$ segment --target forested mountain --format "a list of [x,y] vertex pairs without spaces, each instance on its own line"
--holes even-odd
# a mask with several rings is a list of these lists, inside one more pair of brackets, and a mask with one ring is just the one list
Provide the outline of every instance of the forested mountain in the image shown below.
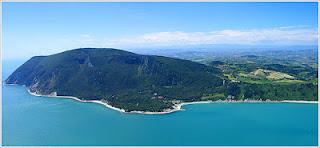
[[90,100],[105,100],[114,106],[129,110],[140,110],[159,111],[172,106],[171,100],[175,99],[188,100],[194,100],[201,97],[204,94],[208,94],[220,91],[219,87],[222,87],[222,74],[218,69],[194,62],[183,60],[158,56],[151,56],[141,55],[115,49],[98,49],[85,48],[66,51],[61,53],[48,56],[36,56],[30,59],[15,71],[5,82],[9,83],[25,85],[33,92],[46,95],[56,92],[59,95],[75,96],[81,99]]
[[[24,85],[29,88],[31,92],[44,95],[74,96],[83,100],[100,100],[118,108],[121,108],[127,111],[144,111],[159,112],[173,107],[174,103],[181,101],[185,102],[207,100],[231,99],[238,100],[252,99],[267,100],[317,100],[317,79],[316,72],[308,73],[308,70],[301,69],[294,73],[291,67],[280,65],[268,65],[254,64],[253,60],[247,63],[240,64],[227,62],[213,61],[209,64],[203,64],[187,60],[151,55],[142,55],[117,49],[105,48],[81,48],[67,51],[49,56],[37,56],[33,57],[17,69],[6,81],[7,84],[15,84]],[[258,58],[253,55],[248,58]]]

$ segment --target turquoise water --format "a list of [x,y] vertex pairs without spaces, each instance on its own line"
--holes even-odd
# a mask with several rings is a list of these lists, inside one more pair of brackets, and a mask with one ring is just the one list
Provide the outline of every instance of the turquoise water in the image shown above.
[[[317,104],[275,103],[220,103],[189,105],[182,107],[186,110],[164,115],[152,115],[130,114],[121,113],[107,108],[99,104],[91,103],[84,103],[69,99],[62,99],[43,97],[37,97],[29,95],[25,88],[21,86],[3,86],[3,145],[51,145],[55,146],[64,145],[152,145],[160,146],[167,145],[213,145],[217,146],[226,145],[266,145],[270,146],[277,145],[317,145],[318,120],[317,117]],[[4,70],[3,76],[6,77],[12,68],[4,66],[8,71]]]

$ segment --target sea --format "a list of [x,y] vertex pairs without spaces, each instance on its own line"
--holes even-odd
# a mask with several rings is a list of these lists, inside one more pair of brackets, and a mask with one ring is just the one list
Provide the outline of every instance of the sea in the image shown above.
[[[155,115],[133,114],[123,113],[107,108],[101,104],[80,102],[75,100],[64,98],[39,97],[30,95],[25,87],[21,86],[6,85],[2,82],[2,144],[6,146],[314,146],[318,145],[318,104],[288,103],[221,103],[199,104],[187,105],[183,106],[183,110],[169,114]],[[3,81],[20,65],[25,61],[3,61],[2,76]]]

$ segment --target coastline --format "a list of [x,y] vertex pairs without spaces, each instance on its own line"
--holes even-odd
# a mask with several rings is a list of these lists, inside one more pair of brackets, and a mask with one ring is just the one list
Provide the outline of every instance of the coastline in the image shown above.
[[123,109],[112,106],[109,104],[108,103],[97,100],[91,100],[93,101],[87,100],[82,100],[76,97],[70,96],[66,96],[48,95],[40,95],[30,91],[31,90],[27,88],[28,93],[31,95],[39,97],[48,97],[64,99],[72,99],[80,102],[89,103],[95,103],[103,105],[108,108],[118,111],[122,113],[128,113],[145,114],[166,114],[174,112],[181,110],[181,106],[183,106],[179,104],[177,107],[175,104],[174,109],[169,109],[162,112],[153,112],[137,111],[133,111],[127,112]]
[[80,102],[89,103],[95,103],[103,105],[108,108],[118,111],[122,113],[128,113],[145,114],[165,114],[172,113],[174,112],[183,110],[182,107],[184,105],[197,104],[212,103],[216,101],[204,101],[190,102],[186,102],[175,104],[173,107],[173,109],[168,109],[161,112],[157,112],[139,111],[133,111],[127,112],[123,109],[112,106],[109,104],[108,103],[97,100],[91,100],[93,101],[87,100],[82,100],[76,97],[70,96],[66,96],[48,95],[41,95],[33,92],[32,93],[28,87],[27,90],[30,95],[31,95],[39,97],[50,97],[55,98],[68,99],[72,99]]
[[70,96],[65,96],[49,95],[40,95],[30,91],[30,89],[27,89],[28,93],[34,96],[41,97],[50,97],[55,98],[68,99],[72,99],[80,102],[89,103],[94,103],[101,104],[108,108],[121,112],[126,113],[124,109],[114,107],[104,102],[97,100],[82,100],[76,97]]
[[301,103],[314,104],[318,103],[318,101],[309,101],[295,100],[284,100],[280,102],[289,103]]
[[[149,115],[156,114],[167,114],[175,112],[184,110],[182,107],[182,106],[187,105],[198,104],[217,103],[262,103],[266,102],[277,103],[298,103],[315,104],[319,102],[317,101],[311,101],[295,100],[291,100],[273,101],[269,100],[265,101],[259,100],[237,100],[239,101],[231,100],[224,100],[210,101],[212,100],[206,101],[184,102],[174,104],[173,109],[167,109],[161,112],[157,112],[139,111],[133,111],[127,112],[123,109],[112,106],[106,102],[105,102],[98,100],[82,100],[76,97],[70,96],[59,96],[55,93],[48,95],[41,95],[30,91],[30,89],[26,87],[27,90],[29,94],[34,96],[41,97],[48,97],[66,99],[72,99],[80,102],[89,103],[95,103],[100,104],[108,108],[118,111],[122,113],[127,113],[146,114],[151,114]],[[5,84],[8,85],[18,85],[16,84]]]
[[188,102],[184,102],[176,104],[173,107],[173,109],[168,109],[161,112],[157,112],[139,111],[133,111],[127,112],[123,109],[112,106],[109,104],[108,103],[97,100],[91,100],[93,101],[86,100],[82,100],[76,97],[71,96],[67,96],[47,95],[41,95],[31,92],[30,89],[27,89],[28,93],[34,96],[40,97],[44,97],[63,98],[72,99],[77,101],[84,102],[95,103],[103,105],[108,108],[118,111],[122,113],[127,113],[146,114],[167,114],[172,113],[177,111],[181,111],[183,110],[182,106],[186,105],[199,104],[218,103],[258,103],[265,102],[284,103],[301,103],[314,104],[319,102],[317,101],[310,101],[294,100],[290,100],[274,101],[268,100],[270,101],[251,100],[247,101],[242,100],[238,101],[223,100],[211,101],[202,101]]

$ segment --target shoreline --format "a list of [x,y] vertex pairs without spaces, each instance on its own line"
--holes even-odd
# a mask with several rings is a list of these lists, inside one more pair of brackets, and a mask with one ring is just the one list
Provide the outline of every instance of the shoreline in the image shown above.
[[133,111],[127,112],[123,109],[115,107],[110,105],[106,102],[101,101],[97,100],[91,100],[93,101],[86,100],[82,100],[76,97],[71,96],[67,96],[47,95],[41,95],[31,92],[30,89],[27,89],[28,93],[34,96],[41,97],[48,97],[59,98],[72,99],[80,102],[95,103],[103,105],[108,108],[118,111],[122,113],[127,113],[146,114],[151,114],[149,115],[156,114],[167,114],[179,111],[183,111],[184,110],[182,107],[182,106],[187,105],[199,104],[218,103],[266,103],[270,102],[273,103],[300,103],[315,104],[319,102],[317,101],[311,101],[293,100],[289,100],[275,101],[271,101],[249,100],[247,101],[243,100],[237,101],[223,100],[211,101],[202,101],[188,102],[184,102],[176,104],[174,104],[173,109],[168,109],[164,111],[160,112],[156,112],[140,111]]
[[295,100],[284,100],[280,102],[289,103],[301,103],[314,104],[318,103],[318,101],[309,101]]
[[[29,94],[34,96],[41,97],[48,97],[66,99],[72,99],[80,102],[89,103],[95,103],[100,104],[110,109],[118,111],[122,113],[126,113],[145,114],[150,114],[148,115],[156,114],[167,114],[179,111],[183,111],[184,109],[181,107],[185,105],[199,104],[218,103],[270,103],[293,103],[314,104],[318,103],[318,101],[314,101],[294,100],[289,100],[275,101],[269,100],[265,101],[259,100],[237,100],[239,101],[231,100],[224,100],[210,101],[212,100],[205,101],[185,102],[174,104],[173,109],[167,109],[161,112],[157,112],[139,111],[133,111],[127,112],[123,109],[112,106],[106,102],[105,102],[98,100],[82,100],[76,97],[70,96],[59,96],[55,93],[48,95],[42,95],[32,92],[31,92],[29,88],[26,88]],[[6,84],[9,85],[17,85],[15,84]]]
[[124,111],[126,110],[123,109],[114,107],[104,102],[97,100],[82,100],[76,97],[70,96],[65,96],[49,95],[41,95],[30,91],[30,89],[27,89],[28,93],[31,95],[39,97],[50,97],[55,98],[68,99],[72,99],[80,102],[89,103],[95,103],[103,105],[108,108],[121,112],[126,113],[129,113]]

